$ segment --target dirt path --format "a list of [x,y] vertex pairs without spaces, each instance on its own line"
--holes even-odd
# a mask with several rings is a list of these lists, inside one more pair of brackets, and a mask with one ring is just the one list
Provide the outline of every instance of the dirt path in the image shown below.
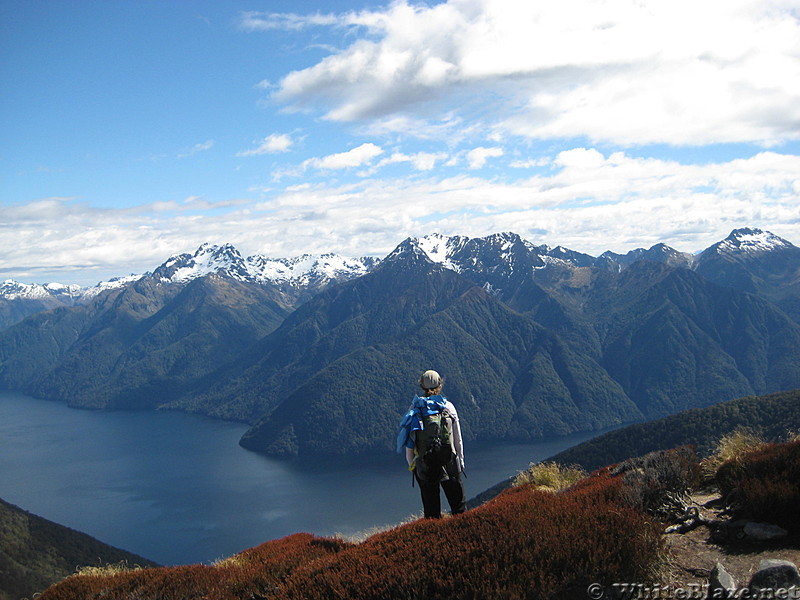
[[[797,537],[784,539],[780,542],[742,543],[721,545],[712,540],[712,532],[708,526],[703,525],[686,534],[669,534],[665,535],[668,552],[667,563],[663,577],[671,586],[687,589],[689,584],[700,585],[707,583],[711,571],[719,561],[734,578],[739,587],[746,587],[752,576],[758,569],[760,561],[766,559],[778,559],[791,561],[800,567],[800,541]],[[722,518],[719,509],[707,506],[720,498],[717,494],[706,494],[693,494],[693,500],[703,518],[718,521]]]

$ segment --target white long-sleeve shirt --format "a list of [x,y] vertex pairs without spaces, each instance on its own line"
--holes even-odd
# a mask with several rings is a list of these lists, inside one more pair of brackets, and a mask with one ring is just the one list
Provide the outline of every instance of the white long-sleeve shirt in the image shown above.
[[[460,470],[465,470],[464,451],[458,414],[454,405],[448,400],[446,400],[445,409],[452,415],[453,421],[453,442],[456,455],[459,462]],[[409,467],[413,463],[414,457],[414,448],[406,448],[406,456]]]

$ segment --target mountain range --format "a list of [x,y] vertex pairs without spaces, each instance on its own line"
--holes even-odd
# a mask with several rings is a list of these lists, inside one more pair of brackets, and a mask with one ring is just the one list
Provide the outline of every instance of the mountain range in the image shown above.
[[303,302],[327,285],[365,274],[379,261],[371,257],[352,259],[333,254],[315,255],[307,254],[287,259],[275,259],[260,255],[245,258],[230,244],[219,246],[204,244],[193,254],[185,253],[171,257],[151,273],[114,278],[89,287],[56,283],[40,284],[27,284],[9,280],[0,283],[0,329],[6,328],[37,312],[62,306],[87,305],[103,292],[119,289],[143,279],[154,279],[161,284],[182,286],[194,280],[218,273],[238,281],[275,287],[285,296],[284,303],[290,306]]
[[190,411],[252,424],[240,443],[248,448],[274,455],[314,458],[390,452],[399,415],[406,410],[419,372],[432,367],[446,375],[446,394],[457,404],[468,441],[520,441],[649,419],[738,397],[800,387],[800,248],[768,232],[741,228],[695,257],[660,244],[621,255],[607,252],[596,258],[561,247],[537,246],[510,232],[479,238],[433,235],[405,240],[385,258],[346,259],[332,254],[283,260],[241,256],[233,246],[203,246],[195,253],[173,257],[151,272],[49,310],[41,309],[0,332],[0,387],[91,408],[159,408]]

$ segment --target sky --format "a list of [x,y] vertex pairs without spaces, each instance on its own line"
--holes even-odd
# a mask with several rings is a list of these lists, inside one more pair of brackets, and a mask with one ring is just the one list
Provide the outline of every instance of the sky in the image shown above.
[[436,233],[476,237],[509,230],[537,244],[559,245],[595,255],[666,243],[683,252],[698,252],[743,226],[762,227],[800,246],[800,0],[457,0],[421,2],[238,0],[68,0],[0,0],[0,280],[89,284],[111,277],[152,270],[175,253],[192,252],[203,243],[232,243],[245,256],[291,257],[306,253],[384,256],[407,237]]

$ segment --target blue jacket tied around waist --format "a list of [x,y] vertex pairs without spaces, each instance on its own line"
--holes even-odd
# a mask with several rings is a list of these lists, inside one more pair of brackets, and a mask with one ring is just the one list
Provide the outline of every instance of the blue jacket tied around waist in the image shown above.
[[423,411],[428,415],[437,414],[443,411],[447,401],[445,397],[441,395],[436,395],[426,398],[417,396],[413,399],[411,408],[402,418],[397,438],[397,453],[402,452],[404,448],[414,448],[415,444],[414,432],[423,429],[422,419]]

